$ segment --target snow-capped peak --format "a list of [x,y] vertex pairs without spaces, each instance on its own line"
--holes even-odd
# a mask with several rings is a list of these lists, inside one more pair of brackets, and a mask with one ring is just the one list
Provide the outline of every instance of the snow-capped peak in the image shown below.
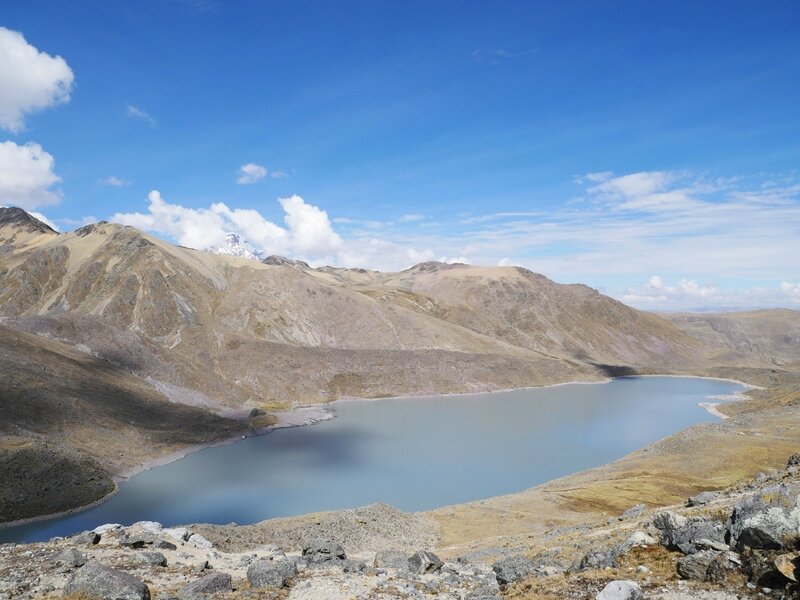
[[242,240],[236,233],[227,233],[224,245],[210,247],[206,250],[212,253],[239,257],[257,260],[261,259],[261,251],[251,246],[246,240]]

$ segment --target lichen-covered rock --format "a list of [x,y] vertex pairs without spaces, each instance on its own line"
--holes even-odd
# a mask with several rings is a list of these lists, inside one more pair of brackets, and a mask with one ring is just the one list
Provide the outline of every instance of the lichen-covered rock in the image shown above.
[[150,591],[146,584],[132,575],[109,567],[95,561],[90,561],[76,572],[64,588],[65,594],[78,594],[83,593],[91,597],[96,597],[111,600],[150,600]]
[[740,501],[734,508],[728,528],[731,545],[740,550],[747,548],[770,550],[780,550],[784,548],[786,538],[800,535],[800,510],[797,506],[798,498],[798,490],[795,486],[778,485],[766,488]]
[[502,585],[507,585],[523,579],[533,574],[535,566],[532,561],[521,555],[517,555],[504,558],[494,563],[492,567],[496,575],[498,583]]
[[697,552],[701,549],[697,544],[698,540],[708,540],[725,544],[725,526],[718,521],[702,518],[688,518],[670,511],[666,511],[655,516],[652,523],[659,531],[662,545],[671,550],[679,550],[685,554],[691,554]]

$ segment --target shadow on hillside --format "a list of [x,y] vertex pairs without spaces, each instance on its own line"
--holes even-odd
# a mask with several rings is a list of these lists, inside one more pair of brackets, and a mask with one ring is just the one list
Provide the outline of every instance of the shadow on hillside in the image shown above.
[[612,365],[600,363],[590,363],[601,371],[601,372],[608,377],[620,377],[633,376],[637,375],[637,371],[632,367],[625,365]]

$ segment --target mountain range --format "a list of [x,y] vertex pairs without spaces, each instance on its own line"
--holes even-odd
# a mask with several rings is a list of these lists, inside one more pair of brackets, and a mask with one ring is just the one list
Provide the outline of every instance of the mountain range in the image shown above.
[[[582,284],[563,285],[521,267],[485,267],[427,262],[396,273],[329,267],[313,268],[304,262],[273,256],[264,259],[239,239],[229,239],[227,247],[208,252],[176,246],[129,227],[101,221],[62,235],[19,208],[0,208],[0,405],[0,481],[19,481],[15,496],[0,488],[0,522],[80,506],[109,492],[114,478],[166,455],[271,424],[268,413],[345,398],[485,391],[647,373],[701,374],[714,365],[780,369],[800,363],[800,312],[787,310],[729,314],[654,314],[633,309]],[[46,477],[54,477],[54,460],[74,481],[48,487],[60,502],[37,491],[40,505],[21,505],[18,500]]]

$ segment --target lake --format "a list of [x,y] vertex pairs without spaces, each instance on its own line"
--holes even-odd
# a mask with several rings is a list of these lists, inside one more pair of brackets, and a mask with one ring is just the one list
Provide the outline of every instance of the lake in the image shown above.
[[555,478],[607,463],[695,423],[717,420],[697,403],[743,391],[744,385],[722,380],[668,377],[628,377],[597,384],[574,384],[494,393],[339,402],[332,406],[337,418],[311,426],[283,429],[232,444],[208,448],[167,465],[147,470],[120,484],[119,493],[106,502],[79,513],[0,530],[0,541],[36,541],[93,528],[104,523],[128,524],[140,520],[155,520],[167,525],[201,522],[246,524],[274,517],[385,502],[406,511],[417,511],[519,491]]

